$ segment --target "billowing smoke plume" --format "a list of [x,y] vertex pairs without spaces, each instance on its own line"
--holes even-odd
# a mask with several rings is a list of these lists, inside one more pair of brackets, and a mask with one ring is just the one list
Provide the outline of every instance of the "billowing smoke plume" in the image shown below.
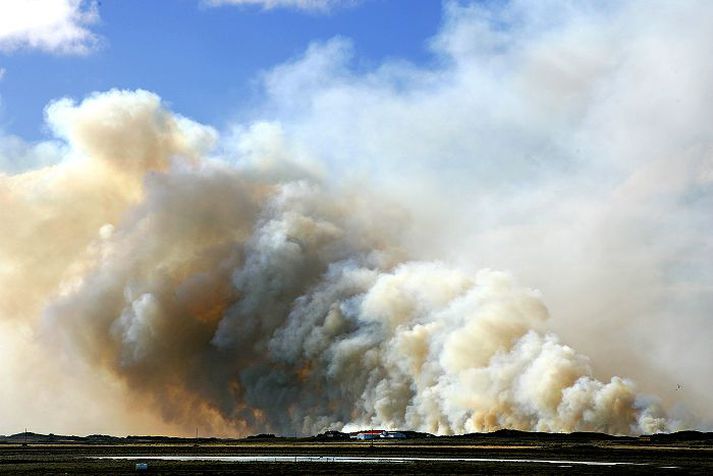
[[[305,55],[265,75],[266,98],[258,120],[222,133],[170,112],[156,95],[143,91],[114,91],[91,95],[79,104],[63,99],[47,107],[47,121],[56,139],[33,146],[5,136],[0,143],[0,162],[8,173],[0,176],[0,359],[0,379],[15,383],[0,387],[0,419],[21,427],[25,415],[42,415],[55,431],[159,432],[235,434],[262,431],[309,433],[327,428],[392,427],[446,433],[509,428],[556,431],[591,430],[630,434],[706,426],[673,405],[678,396],[708,418],[713,414],[704,392],[710,381],[711,229],[713,120],[711,35],[704,3],[655,3],[644,12],[627,2],[610,8],[562,8],[559,2],[510,2],[500,10],[446,1],[445,25],[431,43],[438,64],[428,69],[393,62],[362,75],[349,70],[350,45],[341,39],[311,46]],[[643,392],[631,380],[614,375],[634,375]]]
[[[23,283],[5,291],[25,303],[28,288],[56,294],[44,311],[44,332],[60,339],[64,348],[123,381],[132,392],[161,412],[162,417],[190,428],[195,424],[223,432],[271,431],[309,433],[342,425],[408,428],[443,433],[490,430],[502,427],[556,431],[593,430],[622,433],[663,431],[676,426],[655,403],[637,394],[632,382],[616,377],[605,383],[592,378],[588,360],[547,333],[547,311],[538,292],[518,286],[507,273],[487,270],[466,274],[436,262],[412,261],[399,246],[399,230],[408,221],[399,208],[369,189],[334,189],[297,167],[247,163],[234,167],[199,158],[214,136],[213,131],[173,115],[150,93],[112,91],[75,105],[65,101],[50,106],[49,115],[77,154],[56,166],[4,178],[5,207],[17,221],[3,242],[9,263],[38,260],[23,284],[26,267],[9,267],[7,282]],[[12,311],[23,305],[6,299]]]

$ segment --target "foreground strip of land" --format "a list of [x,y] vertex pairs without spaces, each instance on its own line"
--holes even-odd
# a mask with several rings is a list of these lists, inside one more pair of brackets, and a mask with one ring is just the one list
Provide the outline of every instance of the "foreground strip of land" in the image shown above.
[[427,437],[396,441],[328,441],[317,438],[187,439],[155,437],[74,437],[21,435],[8,441],[0,439],[0,474],[26,475],[71,474],[125,475],[138,473],[176,475],[201,474],[362,474],[366,471],[376,474],[410,474],[423,472],[450,474],[612,474],[623,471],[627,474],[713,474],[713,434],[692,432],[636,438],[591,434],[549,434],[506,431],[453,437]]

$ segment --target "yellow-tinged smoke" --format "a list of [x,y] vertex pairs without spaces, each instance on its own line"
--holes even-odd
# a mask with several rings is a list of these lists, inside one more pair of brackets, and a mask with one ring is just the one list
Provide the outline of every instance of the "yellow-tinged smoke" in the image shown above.
[[[206,158],[217,134],[211,129],[169,112],[156,95],[143,91],[112,91],[92,96],[79,104],[61,100],[48,108],[49,123],[66,144],[61,162],[33,171],[0,176],[0,258],[0,313],[7,325],[37,331],[45,361],[62,354],[70,365],[88,365],[98,376],[83,372],[86,388],[111,388],[177,430],[191,433],[196,424],[206,431],[225,433],[265,431],[311,433],[330,427],[357,426],[408,428],[446,434],[507,428],[553,431],[595,430],[616,433],[656,432],[679,427],[654,400],[638,394],[632,381],[616,377],[605,383],[594,378],[587,359],[559,341],[547,328],[548,313],[539,292],[519,286],[507,273],[485,270],[471,275],[437,262],[413,260],[399,242],[407,214],[373,190],[337,185],[268,154],[234,166]],[[120,428],[146,428],[132,422]]]

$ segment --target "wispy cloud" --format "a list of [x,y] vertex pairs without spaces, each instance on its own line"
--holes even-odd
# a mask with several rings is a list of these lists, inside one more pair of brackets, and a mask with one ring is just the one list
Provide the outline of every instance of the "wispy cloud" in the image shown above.
[[289,8],[310,11],[315,11],[320,12],[328,11],[336,7],[350,6],[355,4],[358,0],[206,0],[206,3],[211,6],[231,5],[252,6],[257,6],[267,10],[277,8]]
[[0,4],[0,51],[13,51],[23,49],[35,49],[58,54],[86,54],[97,46],[100,38],[88,28],[99,20],[99,16],[96,2],[83,0],[2,0]]

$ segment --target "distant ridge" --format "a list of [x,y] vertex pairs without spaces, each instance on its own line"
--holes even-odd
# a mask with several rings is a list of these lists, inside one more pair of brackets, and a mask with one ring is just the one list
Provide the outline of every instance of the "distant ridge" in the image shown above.
[[[661,433],[649,435],[631,436],[612,435],[594,432],[552,433],[542,432],[532,432],[508,429],[502,429],[493,432],[483,433],[471,433],[459,435],[437,436],[430,434],[405,430],[401,431],[411,439],[419,440],[464,441],[478,440],[484,443],[493,442],[524,441],[531,442],[540,441],[580,443],[588,441],[649,442],[658,444],[704,442],[710,443],[713,439],[713,432],[705,432],[690,430],[671,433]],[[254,440],[263,435],[255,435],[239,438],[200,437],[202,438],[147,435],[131,435],[124,437],[100,434],[93,434],[85,436],[48,434],[29,432],[23,432],[11,435],[0,435],[0,444],[48,444],[119,445],[169,443],[175,444],[237,442]],[[328,441],[323,434],[311,436],[296,437],[272,436],[264,439],[276,442],[285,441]]]

